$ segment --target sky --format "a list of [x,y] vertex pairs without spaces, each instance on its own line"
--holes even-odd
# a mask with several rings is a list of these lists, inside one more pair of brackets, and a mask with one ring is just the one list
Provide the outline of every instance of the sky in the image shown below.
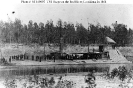
[[[29,20],[31,20],[38,23],[42,22],[45,24],[47,21],[48,20],[52,19],[55,25],[60,18],[64,23],[64,21],[69,22],[76,24],[76,22],[81,23],[87,28],[89,23],[95,24],[100,23],[103,27],[104,25],[111,26],[111,24],[116,22],[126,24],[128,28],[132,28],[133,30],[133,4],[95,4],[21,4],[23,3],[4,4],[4,3],[0,5],[0,10],[1,12],[0,16],[0,20],[5,21],[9,20],[7,19],[13,20],[16,18],[21,19],[23,24],[28,24]],[[12,15],[12,11],[15,11],[14,15],[13,13]],[[7,2],[10,3],[12,2]]]

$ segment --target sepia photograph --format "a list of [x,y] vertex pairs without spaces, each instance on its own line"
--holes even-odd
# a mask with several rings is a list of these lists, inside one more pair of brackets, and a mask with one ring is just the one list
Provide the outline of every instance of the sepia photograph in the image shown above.
[[133,88],[133,3],[116,3],[118,2],[109,3],[108,0],[15,0],[15,2],[12,0],[3,0],[3,2],[0,1],[0,66],[0,88]]

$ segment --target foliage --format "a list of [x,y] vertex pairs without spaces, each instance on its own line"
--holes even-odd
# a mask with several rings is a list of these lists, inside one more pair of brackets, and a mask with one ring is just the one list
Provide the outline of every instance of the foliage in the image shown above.
[[115,79],[113,78],[117,77],[122,81],[124,81],[129,75],[130,77],[130,72],[128,72],[128,70],[124,67],[126,66],[119,66],[118,68],[114,68],[110,73],[105,74],[105,78],[110,79]]
[[112,24],[113,28],[109,27],[111,26],[106,26],[102,27],[100,24],[94,25],[95,24],[90,24],[88,27],[88,29],[84,27],[82,23],[77,23],[75,26],[73,23],[67,22],[63,22],[60,18],[58,21],[56,25],[54,25],[52,20],[48,20],[45,24],[41,22],[38,24],[37,22],[33,22],[31,19],[28,24],[22,24],[22,21],[19,19],[15,19],[15,21],[6,22],[0,21],[0,33],[1,33],[0,37],[2,42],[9,43],[22,43],[26,44],[37,43],[41,45],[42,45],[45,43],[51,43],[58,44],[59,42],[62,37],[63,43],[68,44],[78,44],[82,45],[89,44],[96,44],[105,43],[105,37],[107,36],[113,39],[117,42],[117,44],[121,46],[125,46],[127,44],[132,44],[133,42],[133,31],[130,27],[128,31],[126,24],[122,24],[114,23]]

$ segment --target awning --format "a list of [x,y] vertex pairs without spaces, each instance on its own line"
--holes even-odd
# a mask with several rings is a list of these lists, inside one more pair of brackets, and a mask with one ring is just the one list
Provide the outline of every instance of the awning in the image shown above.
[[106,42],[108,43],[115,44],[116,42],[112,39],[108,37],[106,37]]

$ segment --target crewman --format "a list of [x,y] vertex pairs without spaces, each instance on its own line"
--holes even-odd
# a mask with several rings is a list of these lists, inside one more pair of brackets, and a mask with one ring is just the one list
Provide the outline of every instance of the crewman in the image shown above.
[[9,59],[9,62],[11,62],[11,56]]

